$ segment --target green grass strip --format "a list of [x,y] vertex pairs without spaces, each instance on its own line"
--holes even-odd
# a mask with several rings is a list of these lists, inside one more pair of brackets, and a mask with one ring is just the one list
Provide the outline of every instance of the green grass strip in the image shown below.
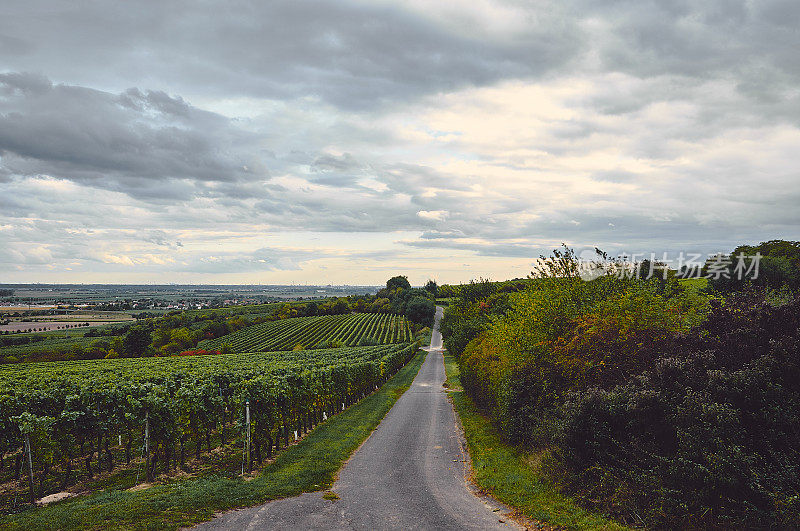
[[420,352],[378,391],[318,426],[300,442],[279,454],[275,462],[264,469],[260,475],[249,481],[213,476],[208,476],[159,485],[141,491],[111,490],[74,500],[68,500],[0,519],[0,529],[175,529],[209,520],[218,512],[235,508],[257,505],[270,500],[329,488],[342,465],[371,433],[414,379],[424,359],[425,353]]
[[526,463],[526,455],[503,441],[490,421],[478,411],[473,402],[460,387],[458,365],[452,356],[444,356],[447,375],[447,386],[460,419],[468,445],[473,469],[473,479],[478,486],[498,500],[516,509],[528,518],[562,528],[583,530],[590,529],[627,529],[619,524],[581,508],[574,500],[562,494],[542,479],[535,469]]

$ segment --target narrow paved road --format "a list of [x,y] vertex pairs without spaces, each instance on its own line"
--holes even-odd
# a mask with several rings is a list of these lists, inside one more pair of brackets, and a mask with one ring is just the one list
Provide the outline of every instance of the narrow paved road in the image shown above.
[[500,506],[477,497],[470,492],[466,479],[468,467],[462,439],[455,423],[455,414],[442,386],[445,376],[438,323],[444,310],[437,307],[435,329],[427,357],[412,385],[400,398],[375,431],[345,465],[332,489],[340,498],[334,501],[323,499],[321,492],[307,493],[297,497],[278,500],[256,507],[229,512],[203,525],[197,529],[331,529],[358,530],[387,529],[517,529],[516,523],[507,521]]

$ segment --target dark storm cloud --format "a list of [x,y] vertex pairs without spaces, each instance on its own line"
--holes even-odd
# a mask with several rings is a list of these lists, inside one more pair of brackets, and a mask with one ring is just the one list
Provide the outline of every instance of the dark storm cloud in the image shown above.
[[23,0],[4,3],[0,35],[17,46],[0,53],[0,64],[19,71],[34,63],[52,77],[95,86],[107,86],[115,80],[129,86],[150,79],[159,81],[148,85],[173,91],[225,95],[235,94],[279,99],[313,96],[345,108],[362,108],[470,85],[486,85],[510,76],[529,76],[546,72],[573,56],[582,44],[564,19],[553,25],[547,19],[516,39],[492,40],[446,30],[426,17],[396,7],[347,1],[227,2],[214,6],[186,1],[149,1],[131,5],[113,2],[33,3]]
[[[234,150],[243,148],[252,142],[252,137],[230,126],[227,118],[194,108],[180,98],[157,92],[130,89],[118,95],[77,86],[51,84],[48,79],[38,75],[19,73],[0,74],[0,167],[5,174],[30,175],[51,175],[98,187],[121,191],[133,196],[170,199],[186,199],[194,194],[194,181],[232,182],[243,178],[248,172],[247,165],[257,166],[258,162]],[[190,181],[177,185],[176,180]]]
[[781,98],[781,90],[797,82],[800,70],[795,51],[800,47],[800,4],[792,0],[715,0],[704,2],[646,0],[599,2],[582,0],[554,3],[515,3],[521,17],[530,20],[524,31],[508,31],[489,37],[479,31],[453,31],[429,17],[393,6],[345,1],[227,2],[215,6],[186,1],[138,2],[135,9],[121,2],[36,3],[25,0],[4,1],[0,23],[0,64],[11,70],[40,69],[56,80],[99,87],[147,86],[173,92],[224,96],[239,95],[283,99],[312,96],[345,108],[367,108],[383,102],[397,102],[471,85],[484,86],[508,78],[531,78],[552,72],[564,72],[564,66],[588,68],[575,60],[588,53],[600,60],[600,71],[621,71],[640,77],[671,75],[708,79],[722,75],[737,78],[740,89],[756,98]]

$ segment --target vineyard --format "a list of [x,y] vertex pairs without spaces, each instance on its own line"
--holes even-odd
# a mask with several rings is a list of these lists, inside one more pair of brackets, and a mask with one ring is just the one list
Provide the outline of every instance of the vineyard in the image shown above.
[[197,347],[208,350],[219,350],[226,345],[234,352],[259,352],[291,350],[299,345],[307,349],[336,346],[356,346],[364,344],[380,344],[408,342],[412,340],[412,335],[406,319],[400,315],[373,313],[352,313],[352,314],[289,318],[248,327],[233,333],[211,340],[201,342]]
[[248,468],[316,425],[320,421],[371,393],[411,359],[417,349],[416,342],[378,346],[297,351],[138,359],[117,359],[0,366],[0,455],[14,458],[13,467],[0,467],[7,481],[9,468],[17,480],[30,474],[37,495],[56,488],[64,489],[76,480],[139,458],[142,478],[153,479],[157,473],[183,466],[187,453],[200,453],[244,439],[245,405],[249,406],[252,455]]

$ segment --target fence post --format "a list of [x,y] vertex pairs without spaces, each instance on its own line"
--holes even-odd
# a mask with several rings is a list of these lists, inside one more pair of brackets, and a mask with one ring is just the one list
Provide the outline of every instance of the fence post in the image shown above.
[[145,463],[146,471],[146,477],[148,481],[151,479],[150,464],[150,458],[149,435],[149,412],[146,412],[145,425],[145,452],[146,458]]
[[28,465],[28,469],[30,484],[30,489],[31,503],[35,503],[34,479],[33,475],[32,462],[31,447],[29,435],[27,432],[25,435],[25,446],[27,457]]
[[247,470],[249,474],[252,470],[251,453],[251,429],[250,410],[249,399],[246,403],[246,448]]

